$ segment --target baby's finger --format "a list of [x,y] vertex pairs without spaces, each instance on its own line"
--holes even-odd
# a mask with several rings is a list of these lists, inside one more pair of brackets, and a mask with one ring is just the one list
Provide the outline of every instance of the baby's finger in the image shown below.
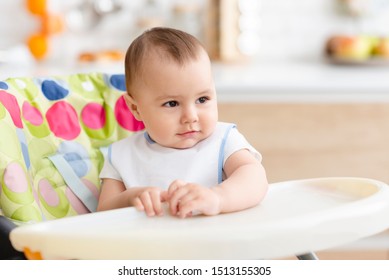
[[149,192],[145,192],[141,194],[139,198],[140,198],[141,201],[144,208],[144,210],[147,216],[154,216],[155,214],[155,213],[151,197],[150,196]]
[[159,216],[163,214],[162,206],[161,201],[161,197],[160,192],[156,192],[150,192],[151,204],[152,202],[153,209],[155,214],[159,215]]
[[179,188],[173,193],[169,200],[169,207],[172,215],[176,215],[179,209],[180,209],[181,199],[187,195],[189,191],[187,188]]
[[191,200],[184,203],[180,203],[179,211],[177,215],[181,218],[189,217],[193,215],[193,213],[200,213],[201,203],[199,200]]
[[144,207],[139,197],[137,197],[134,199],[133,206],[139,211],[144,211]]
[[177,179],[178,180],[174,180],[170,185],[168,189],[168,192],[169,198],[176,190],[185,185],[185,182],[181,180]]
[[198,198],[197,194],[195,192],[188,190],[187,191],[185,194],[182,194],[179,200],[180,206],[187,204],[189,202],[194,200]]
[[164,202],[168,200],[168,191],[162,191],[160,194],[160,198],[161,202]]

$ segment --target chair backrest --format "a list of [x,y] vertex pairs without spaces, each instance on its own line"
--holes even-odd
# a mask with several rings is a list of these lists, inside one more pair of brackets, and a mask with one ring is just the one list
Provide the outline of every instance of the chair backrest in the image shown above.
[[98,176],[104,160],[104,148],[113,142],[144,128],[142,123],[135,120],[124,101],[125,83],[123,74],[113,75],[101,73],[91,73],[62,76],[27,78],[11,78],[0,82],[0,209],[5,217],[23,222],[47,220],[87,213],[95,210],[99,193],[100,185]]

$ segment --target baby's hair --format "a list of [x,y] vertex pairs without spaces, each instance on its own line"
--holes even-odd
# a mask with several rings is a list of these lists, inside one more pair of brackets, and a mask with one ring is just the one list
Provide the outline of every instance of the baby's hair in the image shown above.
[[176,29],[164,27],[156,27],[146,31],[134,40],[129,47],[126,53],[125,62],[125,72],[127,89],[129,89],[135,78],[142,70],[143,63],[146,57],[152,54],[158,53],[161,58],[170,59],[179,64],[179,65],[183,65],[188,61],[197,59],[199,56],[200,50],[204,49],[200,41],[193,36],[185,32]]

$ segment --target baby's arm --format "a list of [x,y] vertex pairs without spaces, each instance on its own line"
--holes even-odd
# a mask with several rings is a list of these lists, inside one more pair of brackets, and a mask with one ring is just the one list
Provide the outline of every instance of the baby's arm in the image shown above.
[[101,211],[132,206],[140,211],[144,211],[148,216],[163,215],[162,202],[164,199],[164,193],[162,189],[157,187],[134,187],[126,189],[123,182],[113,179],[106,178],[102,180],[101,191],[98,204],[97,211]]
[[172,183],[168,190],[169,198],[170,210],[173,215],[177,215],[184,218],[194,211],[199,211],[206,215],[215,215],[221,213],[234,212],[255,206],[261,201],[267,192],[268,184],[264,168],[260,162],[247,150],[243,149],[232,154],[226,161],[224,169],[227,179],[217,186],[210,189],[193,183],[187,183],[177,180]]
[[226,161],[224,169],[227,179],[225,180],[219,185],[212,189],[219,195],[220,201],[220,213],[232,212],[241,210],[255,206],[261,202],[267,192],[268,184],[265,171],[260,161],[258,161],[248,150],[244,149],[232,154]]

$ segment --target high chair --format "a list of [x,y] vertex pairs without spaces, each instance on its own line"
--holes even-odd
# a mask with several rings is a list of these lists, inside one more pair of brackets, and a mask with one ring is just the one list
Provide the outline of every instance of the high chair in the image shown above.
[[239,212],[209,217],[200,216],[184,219],[180,219],[166,214],[162,217],[150,218],[132,208],[113,210],[18,227],[11,232],[11,240],[14,247],[18,250],[26,252],[29,257],[35,259],[158,259],[268,259],[296,256],[300,259],[316,259],[314,252],[337,247],[380,232],[389,227],[389,189],[387,185],[375,180],[360,178],[316,178],[311,179],[283,182],[272,184],[268,194],[262,203],[257,207]]
[[[0,209],[3,215],[18,224],[38,222],[78,215],[95,211],[100,187],[98,175],[102,166],[105,150],[110,143],[130,135],[135,131],[143,129],[143,124],[133,118],[125,103],[123,96],[125,85],[123,74],[114,75],[98,73],[46,77],[12,78],[0,82]],[[7,238],[8,223],[0,232],[0,242]],[[3,217],[0,221],[5,225],[6,221]],[[7,253],[0,250],[0,256]],[[0,243],[3,247],[8,245]]]
[[0,83],[0,208],[3,214],[0,218],[0,258],[57,259],[270,259],[296,255],[300,259],[315,259],[315,251],[336,247],[382,232],[389,227],[389,187],[383,182],[365,178],[319,178],[282,182],[271,184],[269,192],[262,203],[258,206],[244,211],[210,217],[198,216],[186,219],[179,219],[166,214],[162,217],[149,218],[132,208],[127,208],[95,213],[99,191],[98,174],[102,166],[106,149],[109,144],[143,128],[143,124],[136,121],[126,106],[122,96],[125,89],[124,76],[99,73],[62,76],[33,78],[12,78]]

